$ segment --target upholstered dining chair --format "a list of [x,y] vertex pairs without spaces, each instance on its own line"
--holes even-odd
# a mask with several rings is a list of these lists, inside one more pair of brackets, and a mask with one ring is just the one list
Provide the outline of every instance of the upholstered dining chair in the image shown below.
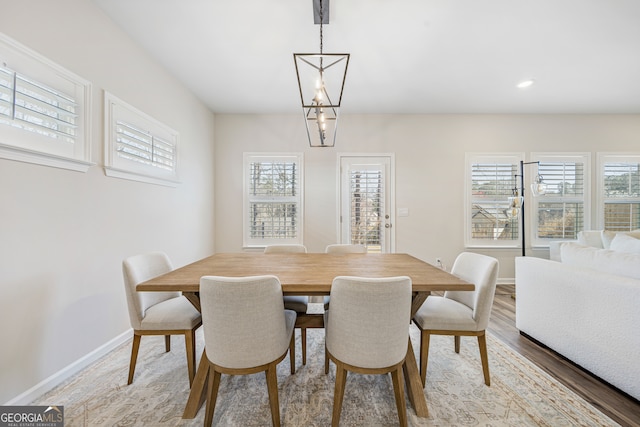
[[293,333],[296,317],[295,311],[284,309],[281,284],[276,276],[229,277],[203,276],[200,282],[200,294],[204,333],[205,353],[209,363],[209,376],[205,419],[204,426],[212,425],[219,386],[222,374],[235,375],[246,375],[265,371],[273,426],[280,426],[280,418],[276,369],[278,364],[285,358],[288,350],[291,358],[295,358],[295,350]]
[[328,358],[336,364],[336,378],[332,419],[332,426],[338,426],[342,408],[342,403],[348,371],[363,374],[384,374],[391,373],[398,415],[401,426],[407,426],[407,418],[402,368],[408,349],[412,291],[410,278],[405,276],[384,278],[370,278],[339,276],[333,280],[331,291],[331,308],[325,312],[326,343],[325,373],[328,373]]
[[202,323],[201,316],[198,310],[179,292],[136,292],[136,286],[140,283],[173,270],[167,254],[160,252],[152,252],[137,255],[126,258],[122,264],[125,288],[130,322],[134,332],[128,380],[127,384],[131,384],[133,380],[140,342],[143,335],[165,335],[165,351],[170,352],[170,335],[184,335],[185,341],[190,386],[195,376],[195,331]]
[[[285,308],[286,309],[292,310],[299,314],[306,314],[308,308],[309,300],[309,296],[288,295],[283,297]],[[305,246],[301,244],[273,244],[265,247],[264,252],[265,254],[274,253],[307,253],[307,250]],[[307,334],[306,327],[300,327],[301,333],[301,342],[302,364],[306,366],[306,338]],[[291,359],[291,374],[295,373],[295,360]]]
[[421,331],[420,362],[420,370],[423,387],[426,383],[426,373],[427,369],[430,335],[454,335],[454,352],[460,353],[460,336],[477,336],[483,371],[485,384],[490,386],[490,379],[485,331],[488,325],[495,293],[497,276],[499,267],[496,259],[488,256],[469,252],[462,252],[456,259],[452,268],[451,273],[475,285],[475,291],[446,291],[443,296],[430,295],[416,313],[413,320]]
[[366,246],[359,244],[331,244],[326,246],[325,251],[327,253],[367,253],[367,249]]
[[[359,244],[328,244],[325,249],[325,253],[334,254],[346,254],[353,253],[366,254],[367,250],[366,246]],[[330,301],[330,296],[325,296],[321,302],[325,303],[324,304],[324,308],[326,311],[329,307]]]

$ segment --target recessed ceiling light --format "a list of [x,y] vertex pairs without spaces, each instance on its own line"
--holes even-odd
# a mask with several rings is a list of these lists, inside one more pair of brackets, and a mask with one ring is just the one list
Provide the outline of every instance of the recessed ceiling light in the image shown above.
[[522,89],[527,88],[533,85],[535,81],[532,79],[527,79],[529,80],[525,80],[517,84],[517,88]]

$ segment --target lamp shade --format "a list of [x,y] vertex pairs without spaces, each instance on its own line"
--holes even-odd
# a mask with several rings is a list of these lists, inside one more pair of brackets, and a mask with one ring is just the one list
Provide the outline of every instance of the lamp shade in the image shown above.
[[523,197],[516,195],[517,196],[508,197],[508,206],[504,213],[511,219],[519,217],[520,212],[523,201]]
[[310,146],[315,147],[334,147],[339,111],[350,54],[333,54],[317,53],[315,54],[294,54],[294,59],[301,100]]
[[535,179],[531,186],[532,193],[534,196],[543,195],[546,193],[547,189],[547,185],[543,180],[542,176],[538,174]]

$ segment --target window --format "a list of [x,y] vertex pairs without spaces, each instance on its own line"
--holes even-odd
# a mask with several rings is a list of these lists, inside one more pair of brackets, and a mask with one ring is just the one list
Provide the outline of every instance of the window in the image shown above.
[[178,140],[178,133],[109,93],[105,91],[105,171],[108,176],[170,186],[177,186]]
[[517,247],[519,243],[519,219],[507,217],[508,197],[513,196],[513,190],[516,186],[516,176],[519,172],[519,162],[524,157],[520,154],[486,154],[466,153],[466,191],[465,216],[466,220],[465,243],[466,247]]
[[[590,223],[588,216],[590,211],[589,202],[589,187],[590,153],[549,154],[539,153],[532,153],[532,161],[540,161],[537,172],[541,175],[547,187],[544,195],[533,197],[531,191],[526,193],[525,203],[529,203],[532,208],[527,214],[532,213],[532,219],[533,245],[548,246],[550,240],[576,240],[578,232],[584,229],[585,225]],[[536,173],[535,165],[524,171],[529,183],[533,182]]]
[[244,158],[244,243],[244,247],[262,247],[270,244],[303,243],[302,232],[302,175],[302,154],[285,154],[277,155],[254,153],[245,153]]
[[0,33],[0,157],[9,159],[85,172],[90,166],[90,108],[91,86],[88,82],[24,46],[5,36]]
[[599,153],[598,181],[599,185],[599,223],[601,228],[613,231],[628,231],[640,228],[640,154],[615,154]]

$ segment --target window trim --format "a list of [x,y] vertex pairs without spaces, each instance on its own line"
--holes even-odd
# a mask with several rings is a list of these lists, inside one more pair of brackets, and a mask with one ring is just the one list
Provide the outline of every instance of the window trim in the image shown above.
[[[280,153],[264,152],[245,152],[243,155],[243,164],[242,169],[243,177],[242,181],[243,187],[243,211],[242,215],[243,243],[243,249],[256,249],[263,248],[270,244],[303,244],[304,240],[304,158],[303,152],[284,152]],[[259,242],[250,238],[249,223],[249,214],[250,196],[248,192],[249,168],[250,163],[256,161],[273,161],[278,159],[287,160],[293,159],[296,163],[298,172],[298,180],[297,213],[298,215],[296,232],[297,236],[295,239],[265,239]]]
[[[591,223],[591,152],[565,152],[561,153],[551,152],[533,152],[531,155],[531,162],[549,163],[560,162],[577,162],[584,160],[583,177],[583,182],[584,190],[582,198],[583,206],[583,225],[587,230]],[[525,225],[530,239],[532,248],[549,248],[550,239],[542,239],[538,238],[538,205],[541,200],[544,200],[544,196],[534,197],[530,189],[539,170],[531,168],[524,171],[525,179],[525,206],[527,218],[531,218],[531,220],[527,220]],[[564,239],[556,238],[555,241],[568,241],[574,239]],[[544,180],[544,174],[542,176]]]
[[[465,185],[464,210],[464,244],[466,248],[496,248],[515,249],[520,247],[521,236],[516,239],[502,240],[476,239],[472,238],[472,207],[473,203],[472,188],[472,165],[478,163],[508,163],[514,165],[518,171],[520,161],[524,160],[524,153],[520,152],[492,153],[487,153],[467,152],[465,155]],[[521,231],[521,217],[518,217],[517,225],[520,234]],[[520,185],[516,181],[515,186]]]
[[[0,32],[0,61],[2,65],[32,80],[62,92],[55,84],[64,82],[74,88],[79,111],[78,130],[73,146],[58,149],[52,144],[52,140],[27,130],[4,125],[0,125],[0,158],[81,172],[85,172],[96,163],[91,163],[91,128],[92,86],[90,82],[40,54],[5,35]],[[23,70],[38,70],[28,75]],[[47,147],[47,150],[39,150],[38,146]],[[72,151],[68,156],[63,151]]]
[[597,170],[596,174],[597,184],[597,194],[596,198],[597,202],[597,214],[596,218],[597,224],[597,229],[604,229],[605,225],[605,216],[604,177],[604,167],[605,163],[636,163],[640,164],[640,152],[597,152]]
[[[173,129],[127,103],[109,92],[104,90],[104,138],[105,174],[110,177],[125,179],[147,183],[172,187],[176,187],[181,183],[178,179],[179,157],[179,133]],[[137,163],[118,155],[118,133],[116,129],[119,122],[125,122],[129,125],[142,129],[148,132],[150,136],[167,141],[174,146],[174,167],[170,170],[165,170],[152,164],[148,165]]]

